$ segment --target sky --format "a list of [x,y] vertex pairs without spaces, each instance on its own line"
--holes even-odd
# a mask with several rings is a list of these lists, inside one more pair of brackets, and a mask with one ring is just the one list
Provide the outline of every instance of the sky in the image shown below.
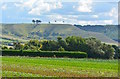
[[0,11],[1,9],[0,16],[0,23],[32,23],[33,18],[34,19],[37,20],[37,19],[42,21],[42,23],[49,23],[47,22],[55,23],[55,20],[57,21],[56,23],[61,23],[62,25],[64,20],[64,24],[71,24],[88,25],[105,25],[118,24],[118,0],[4,0],[0,0]]

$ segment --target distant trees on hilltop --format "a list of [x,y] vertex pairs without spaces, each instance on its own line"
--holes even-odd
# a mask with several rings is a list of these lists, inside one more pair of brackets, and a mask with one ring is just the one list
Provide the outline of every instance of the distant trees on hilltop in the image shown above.
[[[33,20],[35,19],[32,20],[33,24],[38,24],[42,22],[41,20]],[[48,23],[50,24],[52,22],[49,21]],[[62,21],[62,23],[65,23],[65,21]],[[56,19],[54,22],[57,23]]]
[[38,24],[42,22],[41,20],[33,20],[31,21],[35,24]]

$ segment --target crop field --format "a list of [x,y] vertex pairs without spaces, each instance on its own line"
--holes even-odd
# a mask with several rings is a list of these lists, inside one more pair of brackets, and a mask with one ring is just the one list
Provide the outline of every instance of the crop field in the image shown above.
[[2,59],[2,76],[5,77],[117,77],[118,73],[118,60],[110,60],[94,59],[82,59],[66,58],[50,58],[34,57],[27,57],[7,56],[3,56]]

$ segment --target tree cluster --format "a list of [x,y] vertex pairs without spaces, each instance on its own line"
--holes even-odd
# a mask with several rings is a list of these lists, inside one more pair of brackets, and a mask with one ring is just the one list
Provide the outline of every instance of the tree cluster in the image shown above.
[[53,40],[40,40],[42,41],[36,40],[31,40],[23,45],[22,45],[19,43],[15,43],[14,45],[14,49],[19,50],[17,49],[27,50],[31,50],[46,51],[78,51],[85,52],[87,53],[89,58],[96,58],[109,59],[118,58],[118,57],[120,50],[118,47],[119,46],[114,45],[110,45],[103,43],[100,42],[102,41],[95,39],[97,38],[84,38],[76,36],[70,36],[68,37],[64,39],[63,39],[60,37],[57,38],[57,41]]
[[39,20],[33,20],[31,21],[35,24],[41,23],[43,21]]

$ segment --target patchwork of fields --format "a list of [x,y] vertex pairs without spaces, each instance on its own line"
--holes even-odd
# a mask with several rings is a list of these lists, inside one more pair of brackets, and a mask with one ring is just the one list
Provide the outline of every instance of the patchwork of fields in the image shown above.
[[2,76],[5,77],[16,77],[20,76],[29,77],[39,77],[44,76],[49,77],[53,76],[52,77],[56,76],[57,77],[117,77],[118,73],[118,60],[109,60],[93,59],[81,59],[65,58],[48,58],[32,57],[23,57],[7,56],[3,56],[2,59]]

